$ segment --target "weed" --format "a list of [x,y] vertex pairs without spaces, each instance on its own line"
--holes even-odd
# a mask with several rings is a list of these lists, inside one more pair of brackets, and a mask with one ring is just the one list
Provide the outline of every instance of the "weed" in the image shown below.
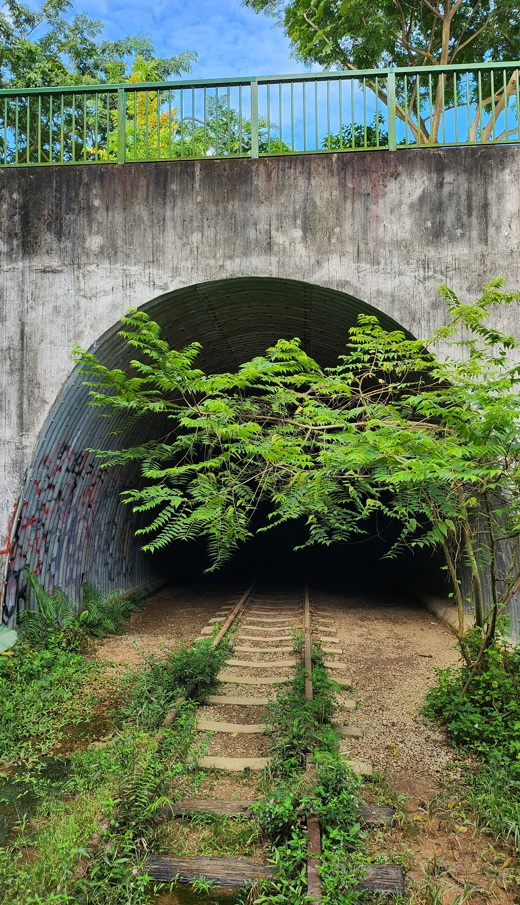
[[205,893],[211,891],[215,885],[214,881],[208,879],[203,877],[201,877],[192,881],[192,887],[195,892],[201,893]]
[[[445,725],[455,746],[468,748],[477,753],[487,762],[496,766],[508,768],[512,775],[520,773],[520,645],[511,645],[504,636],[499,636],[487,650],[480,672],[474,676],[466,692],[462,693],[469,675],[468,666],[437,670],[437,684],[426,695],[425,715],[441,720]],[[468,647],[471,642],[472,635],[470,631],[465,636]]]
[[0,696],[2,703],[0,714],[0,762],[7,764],[34,764],[37,759],[51,751],[62,739],[67,728],[73,724],[86,721],[91,717],[96,699],[90,680],[99,672],[99,667],[73,651],[59,649],[32,649],[22,643],[15,647],[12,658],[0,658]]
[[183,647],[169,655],[167,659],[160,661],[154,658],[150,659],[146,669],[130,680],[133,684],[128,703],[123,706],[122,713],[125,718],[135,721],[142,728],[152,730],[160,726],[168,712],[181,696],[198,703],[203,702],[207,695],[216,685],[218,673],[224,661],[229,655],[229,647],[224,643],[215,651],[211,645],[211,638],[197,643],[191,648]]
[[[322,854],[319,868],[323,887],[322,905],[350,905],[361,900],[362,895],[356,888],[366,858],[363,853],[364,836],[356,815],[360,782],[338,754],[338,736],[329,723],[335,711],[335,684],[329,680],[323,666],[323,657],[320,649],[313,649],[313,702],[305,699],[305,669],[298,670],[292,683],[283,690],[267,710],[273,738],[270,748],[272,759],[266,796],[252,807],[271,844],[271,862],[277,869],[277,880],[263,885],[261,895],[254,901],[260,905],[271,903],[303,903],[311,901],[306,894],[306,839],[304,827],[308,817],[318,816],[322,831]],[[314,771],[311,782],[304,771],[307,755],[313,752]]]

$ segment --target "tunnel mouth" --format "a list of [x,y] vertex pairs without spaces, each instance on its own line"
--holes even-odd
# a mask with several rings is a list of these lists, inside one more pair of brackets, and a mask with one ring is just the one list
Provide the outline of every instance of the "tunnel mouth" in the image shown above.
[[[90,450],[113,447],[115,423],[89,404],[83,376],[75,367],[59,395],[41,433],[20,502],[4,600],[3,622],[12,623],[19,608],[32,605],[27,591],[26,568],[36,573],[47,590],[60,586],[74,603],[80,600],[82,583],[89,582],[103,590],[149,588],[191,571],[202,573],[207,565],[200,544],[188,551],[189,544],[178,543],[161,555],[144,554],[134,533],[140,522],[120,500],[121,491],[140,484],[139,470],[133,465],[104,469]],[[355,325],[359,314],[376,315],[386,330],[404,329],[393,320],[350,294],[295,280],[244,277],[189,286],[166,293],[141,306],[160,325],[163,337],[175,349],[197,341],[203,345],[197,365],[209,372],[232,370],[256,355],[260,355],[280,338],[299,338],[305,351],[323,366],[333,365],[346,346],[349,328]],[[135,354],[118,335],[119,321],[89,349],[109,368],[126,368]],[[126,446],[159,436],[164,428],[163,418],[152,416],[123,437]],[[265,542],[256,538],[248,553],[240,551],[232,568],[236,570],[265,543],[276,543],[267,531]],[[321,552],[323,564],[329,556],[331,575],[333,554]],[[333,556],[347,560],[351,554],[343,550]],[[309,562],[318,555],[307,553]]]
[[365,525],[364,533],[351,540],[324,545],[303,546],[308,536],[304,519],[294,520],[265,530],[267,506],[257,514],[252,526],[253,537],[242,544],[224,565],[216,571],[211,571],[212,562],[204,538],[183,544],[184,553],[181,569],[176,564],[172,572],[168,567],[168,550],[164,551],[164,575],[168,585],[180,581],[189,584],[203,582],[206,587],[234,586],[245,587],[256,579],[262,587],[302,587],[306,582],[312,591],[334,595],[339,599],[348,600],[349,607],[423,606],[427,596],[447,599],[449,592],[442,556],[439,552],[425,549],[406,549],[394,556],[387,556],[399,533],[398,525],[372,516]]

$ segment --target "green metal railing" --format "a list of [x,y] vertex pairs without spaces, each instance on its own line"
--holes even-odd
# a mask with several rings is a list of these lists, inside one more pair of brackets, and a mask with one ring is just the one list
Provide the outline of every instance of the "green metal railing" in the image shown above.
[[213,157],[258,157],[284,154],[387,149],[495,143],[520,143],[520,61],[463,66],[404,68],[224,80],[67,87],[39,89],[9,89],[0,92],[0,166],[50,165],[109,162],[117,163]]

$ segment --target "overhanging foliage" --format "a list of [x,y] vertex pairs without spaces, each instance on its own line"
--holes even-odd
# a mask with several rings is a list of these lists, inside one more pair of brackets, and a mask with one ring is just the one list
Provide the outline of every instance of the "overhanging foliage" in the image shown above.
[[[486,325],[491,306],[516,302],[520,295],[501,292],[502,280],[494,280],[474,304],[463,304],[447,286],[440,289],[452,316],[449,324],[428,340],[412,340],[399,331],[385,332],[374,317],[363,315],[349,334],[346,350],[335,367],[323,369],[302,348],[299,339],[281,340],[263,354],[242,365],[236,373],[206,374],[195,365],[201,347],[195,343],[180,351],[172,350],[145,312],[130,311],[120,334],[137,353],[127,372],[107,369],[90,352],[75,352],[91,391],[91,404],[134,420],[162,414],[165,420],[165,435],[136,447],[96,452],[106,466],[140,461],[144,485],[124,492],[123,501],[150,520],[138,532],[145,540],[144,550],[154,551],[176,541],[206,536],[215,570],[252,534],[253,517],[267,506],[268,516],[260,531],[293,520],[303,520],[308,531],[304,545],[346,542],[366,531],[367,518],[375,513],[379,519],[399,525],[398,539],[386,555],[395,557],[404,547],[442,548],[457,601],[462,634],[464,603],[458,580],[462,563],[471,569],[472,601],[478,624],[494,633],[497,619],[519,587],[517,547],[520,525],[519,367],[514,363],[517,341]],[[442,341],[449,352],[442,361],[427,350]],[[498,570],[498,551],[509,551],[506,573]],[[485,599],[483,571],[491,575],[491,599]]]

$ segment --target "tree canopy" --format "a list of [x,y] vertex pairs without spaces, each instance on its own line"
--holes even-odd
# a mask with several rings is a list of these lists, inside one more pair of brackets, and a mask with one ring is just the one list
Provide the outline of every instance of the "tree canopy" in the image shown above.
[[443,65],[455,63],[472,63],[488,60],[517,60],[520,56],[520,9],[515,0],[478,0],[472,3],[465,0],[406,0],[381,0],[368,4],[363,0],[280,0],[242,0],[245,6],[274,17],[289,38],[296,58],[308,64],[317,63],[327,68],[368,69],[395,66]]
[[141,70],[147,66],[147,78],[162,80],[189,70],[196,54],[186,52],[170,58],[156,58],[152,42],[146,35],[128,36],[112,42],[104,38],[102,22],[83,14],[72,15],[73,0],[45,0],[37,9],[16,0],[5,0],[0,11],[0,88],[20,87],[24,88],[82,84],[115,83],[127,80],[131,75],[134,62],[139,57]]
[[[289,37],[295,58],[309,64],[319,64],[325,68],[354,70],[405,67],[443,66],[518,59],[520,55],[520,8],[514,0],[478,0],[474,3],[467,0],[377,0],[372,5],[360,0],[322,0],[310,3],[306,0],[243,0],[244,5],[273,17]],[[496,123],[500,122],[499,133],[509,137],[508,118],[502,114],[510,101],[514,105],[509,120],[515,120],[512,133],[518,135],[517,115],[514,100],[518,91],[519,73],[512,66],[505,75],[493,80],[489,73],[484,73],[479,79],[462,76],[456,81],[444,75],[432,78],[409,77],[407,83],[396,82],[396,115],[421,144],[437,142],[444,112],[468,101],[472,109],[466,137],[468,141],[497,139]],[[384,87],[369,80],[366,84],[376,92],[380,101],[388,103],[388,94]]]
[[[373,316],[360,316],[335,367],[322,369],[302,348],[299,339],[282,340],[232,373],[206,374],[195,365],[201,347],[196,342],[178,352],[161,338],[159,327],[144,312],[130,311],[120,334],[136,353],[127,372],[104,367],[95,356],[79,349],[76,353],[90,388],[91,404],[110,414],[132,419],[162,414],[166,422],[163,436],[135,447],[96,452],[107,466],[135,461],[141,463],[142,486],[124,492],[123,500],[149,520],[138,532],[146,541],[144,550],[155,551],[175,541],[206,537],[215,569],[228,559],[239,545],[252,536],[254,518],[261,506],[269,512],[259,531],[294,520],[306,523],[307,538],[303,545],[345,543],[366,532],[369,516],[400,526],[398,539],[386,555],[395,557],[404,547],[442,549],[463,629],[464,603],[459,577],[463,564],[471,574],[470,596],[479,625],[494,633],[497,619],[520,586],[518,543],[520,535],[520,368],[510,360],[519,347],[515,340],[486,324],[492,305],[516,302],[520,296],[502,293],[500,280],[490,283],[477,303],[464,305],[446,286],[441,291],[451,310],[451,322],[426,342],[408,338],[400,331],[385,332]],[[440,361],[427,348],[442,340],[450,353]]]

